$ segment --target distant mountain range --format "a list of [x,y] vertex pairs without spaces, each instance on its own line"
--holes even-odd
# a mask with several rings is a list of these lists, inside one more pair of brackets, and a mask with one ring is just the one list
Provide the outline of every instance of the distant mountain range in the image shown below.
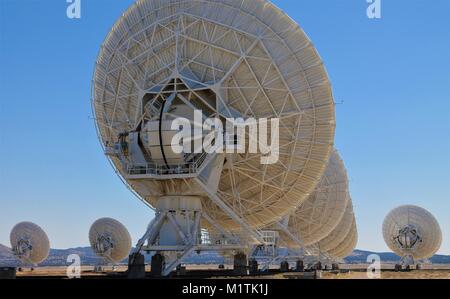
[[[84,265],[94,265],[100,262],[101,260],[93,251],[90,247],[79,247],[81,248],[59,249],[51,249],[49,256],[41,265],[44,266],[63,266],[69,264],[67,261],[68,256],[72,254],[78,254],[81,259],[81,263]],[[17,266],[18,262],[14,256],[11,252],[10,248],[0,244],[0,266]]]
[[[51,249],[49,257],[40,266],[64,266],[71,263],[67,261],[67,257],[72,254],[77,254],[80,256],[82,265],[95,265],[101,262],[101,258],[97,257],[90,247],[78,247],[80,248],[61,249]],[[380,256],[382,263],[396,263],[401,259],[393,253],[381,253],[359,250],[355,250],[352,255],[346,258],[345,261],[351,264],[359,264],[367,262],[367,257],[372,254],[377,254]],[[224,258],[216,253],[210,252],[206,252],[199,255],[195,253],[185,261],[189,264],[203,263],[206,264],[220,264],[224,263]],[[18,262],[17,261],[11,252],[10,248],[0,244],[0,266],[17,266]],[[429,260],[434,264],[450,264],[450,256],[444,255],[436,255]],[[146,255],[146,261],[150,263],[150,256]],[[126,259],[121,263],[127,263]]]
[[[382,263],[395,263],[399,261],[400,257],[395,254],[391,252],[387,252],[381,253],[367,251],[359,250],[354,250],[354,252],[348,257],[344,259],[348,263],[354,264],[367,263],[367,257],[372,254],[376,254],[380,256]],[[450,264],[450,255],[436,255],[429,259],[433,264]]]

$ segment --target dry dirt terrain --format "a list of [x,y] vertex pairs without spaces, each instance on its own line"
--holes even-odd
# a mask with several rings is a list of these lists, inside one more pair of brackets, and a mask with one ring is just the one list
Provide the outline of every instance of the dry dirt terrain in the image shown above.
[[[394,272],[392,269],[393,265],[383,265],[383,270],[381,273],[381,279],[450,279],[450,265],[436,265],[426,267],[422,270],[407,272]],[[322,279],[367,279],[366,265],[345,265],[341,267],[349,271],[347,273],[327,272],[326,271],[322,272]],[[21,272],[17,272],[17,277],[29,277],[33,278],[42,277],[51,277],[62,278],[66,277],[66,267],[39,267],[41,268],[36,268],[32,271],[28,268],[24,268]],[[104,272],[98,273],[95,272],[93,267],[86,266],[81,269],[83,277],[99,278],[108,274],[120,274],[127,270],[125,266],[118,267],[114,271],[111,266],[104,268]],[[276,279],[301,279],[304,274],[290,273],[285,274],[278,274],[253,277],[253,278]],[[188,266],[188,270],[205,270],[205,266],[194,265]],[[210,265],[210,269],[216,269],[218,268]],[[305,275],[305,278],[311,278],[311,275]],[[147,267],[146,271],[150,271],[150,267]],[[221,278],[228,278],[226,277],[218,277]]]
[[[402,273],[391,271],[383,271],[381,274],[381,279],[450,279],[450,270],[420,270],[422,271],[400,272]],[[344,274],[342,273],[338,274],[324,273],[322,278],[325,279],[367,279],[367,272],[360,272],[352,271]]]

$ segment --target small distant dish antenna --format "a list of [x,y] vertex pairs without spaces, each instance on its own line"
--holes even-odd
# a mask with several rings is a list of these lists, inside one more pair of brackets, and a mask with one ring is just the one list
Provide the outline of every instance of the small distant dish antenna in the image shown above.
[[10,241],[13,253],[22,263],[26,264],[37,265],[43,261],[48,257],[50,249],[50,243],[48,237],[41,227],[31,222],[21,222],[13,228],[10,234]]
[[132,245],[131,236],[125,226],[118,221],[110,218],[103,218],[94,222],[89,231],[89,238],[91,247],[97,255],[114,264],[118,263],[127,257],[130,252]]
[[386,217],[383,224],[383,236],[385,241],[389,248],[402,258],[402,264],[407,266],[413,264],[415,260],[420,260],[432,257],[440,248],[442,241],[442,233],[439,224],[433,215],[423,208],[411,205],[405,205],[392,210]]

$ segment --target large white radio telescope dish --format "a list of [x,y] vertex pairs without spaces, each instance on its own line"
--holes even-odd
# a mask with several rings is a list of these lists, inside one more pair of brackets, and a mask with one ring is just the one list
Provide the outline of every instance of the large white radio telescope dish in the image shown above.
[[44,261],[48,257],[50,249],[50,242],[45,232],[36,224],[29,222],[22,222],[13,227],[10,236],[10,241],[13,253],[20,260],[25,263],[36,265]]
[[426,210],[420,207],[409,205],[405,205],[397,208],[391,211],[386,217],[383,224],[383,236],[386,243],[391,250],[401,257],[410,256],[417,260],[431,257],[439,250],[442,240],[442,233],[439,224],[433,215]]
[[318,244],[320,251],[324,252],[328,252],[330,250],[334,249],[342,243],[345,239],[349,233],[355,221],[355,217],[353,211],[353,205],[350,197],[344,215],[339,223],[336,227],[328,236],[321,240]]
[[354,220],[351,228],[349,232],[343,241],[336,247],[332,249],[327,252],[330,256],[341,259],[346,257],[350,255],[352,253],[356,246],[358,241],[358,234],[357,230],[356,221]]
[[335,149],[330,156],[329,162],[323,177],[314,192],[308,198],[289,218],[289,230],[300,238],[305,246],[309,246],[318,242],[329,235],[337,226],[344,216],[349,198],[347,173],[343,162]]
[[118,221],[110,218],[103,218],[94,222],[91,227],[89,233],[89,239],[92,248],[96,254],[114,263],[118,263],[127,257],[130,252],[132,245],[131,236],[125,226]]
[[[333,144],[335,124],[334,103],[329,80],[321,59],[310,40],[298,25],[277,7],[265,0],[238,1],[232,0],[172,0],[168,1],[140,0],[130,7],[115,24],[101,47],[93,79],[92,100],[100,139],[115,168],[128,185],[147,203],[156,208],[159,199],[174,196],[194,196],[215,223],[229,230],[241,230],[237,217],[254,229],[273,223],[294,209],[307,198],[323,175]],[[276,164],[261,165],[261,154],[246,153],[238,154],[174,153],[169,145],[174,132],[170,128],[170,121],[181,116],[193,121],[194,110],[202,110],[204,118],[280,118],[279,160]],[[188,204],[197,204],[191,197]]]

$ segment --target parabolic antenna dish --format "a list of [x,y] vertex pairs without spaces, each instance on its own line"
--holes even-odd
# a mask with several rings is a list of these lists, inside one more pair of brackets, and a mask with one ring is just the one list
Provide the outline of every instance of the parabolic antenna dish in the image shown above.
[[439,224],[433,215],[423,208],[411,205],[405,205],[397,208],[391,211],[386,217],[383,224],[383,236],[386,243],[391,250],[401,257],[410,255],[415,259],[425,259],[434,255],[440,248],[442,240],[442,233]]
[[343,242],[341,242],[338,246],[333,249],[329,250],[327,253],[331,256],[337,258],[344,258],[348,256],[352,253],[356,246],[358,241],[358,234],[357,229],[356,222],[354,219],[351,229],[345,238]]
[[127,257],[130,252],[132,245],[131,236],[125,226],[118,221],[110,218],[103,218],[94,222],[91,227],[89,233],[89,239],[92,248],[96,254],[114,263],[118,263]]
[[289,218],[289,230],[296,235],[302,240],[304,245],[307,246],[314,244],[326,237],[335,229],[344,216],[349,198],[348,182],[346,170],[344,164],[337,151],[335,149],[331,155],[325,172],[316,189],[308,198]]
[[25,263],[36,265],[44,261],[48,257],[50,249],[50,242],[45,232],[36,224],[29,222],[22,222],[13,227],[10,236],[10,241],[13,253],[20,260]]
[[343,242],[350,231],[355,221],[353,210],[353,205],[350,197],[344,215],[339,223],[336,227],[328,236],[321,240],[318,244],[320,251],[327,252],[337,247]]
[[[203,210],[218,224],[227,229],[240,229],[239,225],[214,202],[210,200],[212,194],[219,197],[232,211],[254,228],[261,227],[273,223],[297,207],[311,193],[323,174],[333,145],[335,124],[334,102],[329,80],[321,59],[310,40],[298,25],[277,7],[265,0],[240,1],[228,0],[172,0],[168,1],[142,0],[132,5],[115,24],[101,47],[93,80],[93,107],[100,139],[116,170],[126,182],[146,203],[156,208],[158,199],[165,196],[184,195],[200,197]],[[204,117],[269,119],[276,118],[280,120],[279,161],[273,164],[261,165],[262,153],[224,154],[216,165],[219,171],[217,186],[205,193],[196,188],[192,178],[212,158],[212,154],[174,155],[169,148],[167,120],[182,116],[192,120],[193,110],[202,110]]]

